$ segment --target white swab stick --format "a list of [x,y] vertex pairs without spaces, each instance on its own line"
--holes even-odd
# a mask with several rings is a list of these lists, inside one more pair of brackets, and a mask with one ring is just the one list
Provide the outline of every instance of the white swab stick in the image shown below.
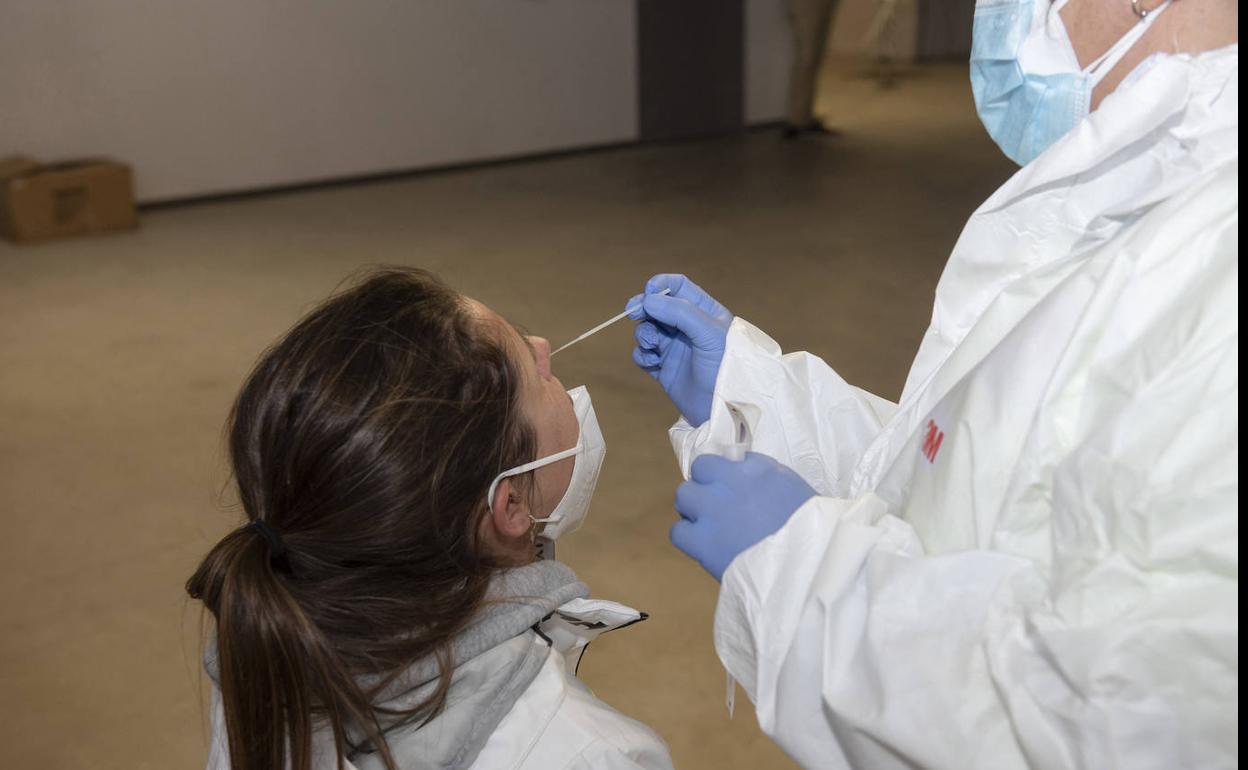
[[[634,305],[623,312],[597,325],[551,352],[552,356],[569,347],[593,335],[628,316],[628,315],[636,310],[638,306]],[[670,294],[670,289],[665,289],[657,294],[666,295]]]

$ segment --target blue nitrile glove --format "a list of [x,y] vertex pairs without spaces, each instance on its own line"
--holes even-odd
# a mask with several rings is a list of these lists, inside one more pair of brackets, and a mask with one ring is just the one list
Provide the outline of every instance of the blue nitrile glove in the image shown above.
[[[637,344],[633,354],[634,361],[658,381],[682,415],[696,428],[709,419],[714,388],[725,349],[727,332],[733,318],[732,313],[683,275],[659,274],[648,280],[643,293],[630,299],[626,307],[637,307],[630,317],[639,321],[634,334]],[[668,296],[659,294],[664,288],[671,290]]]
[[675,507],[681,518],[670,529],[670,539],[677,548],[696,560],[718,581],[736,556],[781,528],[798,508],[816,495],[816,491],[796,472],[767,455],[749,452],[740,463],[715,454],[700,455],[691,465],[691,479],[681,484],[676,493]]

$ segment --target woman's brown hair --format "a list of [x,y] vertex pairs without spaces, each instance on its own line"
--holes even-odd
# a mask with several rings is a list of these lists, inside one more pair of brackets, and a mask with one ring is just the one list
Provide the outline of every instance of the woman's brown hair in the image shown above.
[[[241,503],[250,524],[229,533],[209,552],[185,588],[215,616],[219,680],[232,770],[311,770],[313,732],[328,728],[341,761],[358,735],[395,770],[382,725],[432,718],[442,708],[454,664],[447,654],[449,641],[473,619],[497,567],[478,538],[486,491],[496,473],[533,459],[536,441],[519,408],[520,375],[497,331],[485,327],[463,298],[428,273],[413,269],[386,269],[372,273],[312,311],[262,356],[237,396],[228,425],[229,453]],[[403,669],[430,655],[442,662],[440,686],[430,698],[403,713],[377,711],[375,698]]]

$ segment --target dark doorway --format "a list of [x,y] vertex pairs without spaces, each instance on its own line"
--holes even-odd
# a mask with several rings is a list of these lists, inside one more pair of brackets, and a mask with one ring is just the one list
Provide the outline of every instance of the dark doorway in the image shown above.
[[740,130],[744,121],[744,0],[638,0],[639,110],[642,141],[691,138],[726,134]]

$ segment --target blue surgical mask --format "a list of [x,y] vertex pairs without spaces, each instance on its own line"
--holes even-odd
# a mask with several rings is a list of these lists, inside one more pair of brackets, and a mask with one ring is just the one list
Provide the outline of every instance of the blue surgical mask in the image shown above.
[[971,60],[971,83],[977,111],[986,129],[1005,154],[1021,166],[1027,164],[1068,133],[1089,113],[1092,92],[1169,4],[1168,0],[1134,25],[1130,31],[1087,67],[1081,69],[1059,12],[1068,0],[977,0],[975,8]]

